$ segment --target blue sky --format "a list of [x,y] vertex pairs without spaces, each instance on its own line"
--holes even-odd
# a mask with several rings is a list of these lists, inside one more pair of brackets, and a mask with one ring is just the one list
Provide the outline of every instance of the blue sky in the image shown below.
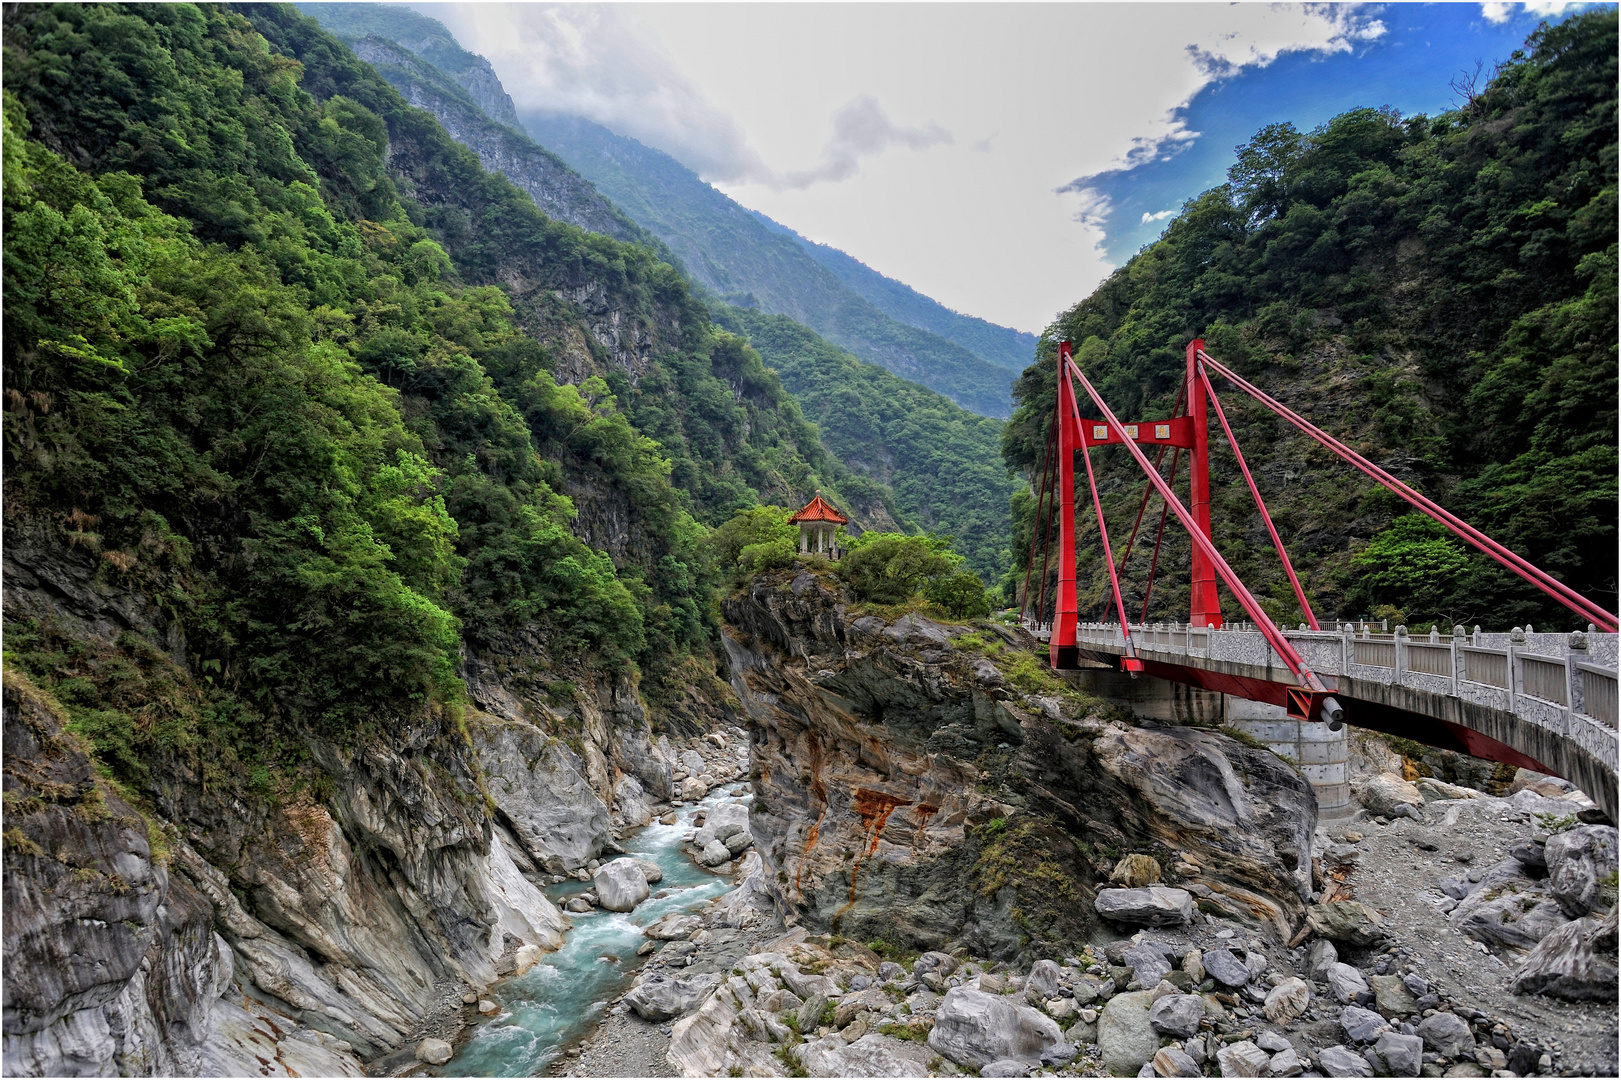
[[1330,54],[1298,52],[1284,54],[1265,68],[1248,68],[1201,90],[1177,115],[1198,136],[1177,153],[1130,170],[1085,179],[1083,183],[1107,198],[1110,211],[1103,222],[1106,256],[1118,266],[1161,234],[1169,219],[1143,221],[1143,215],[1177,211],[1185,200],[1223,182],[1236,149],[1266,125],[1286,121],[1305,131],[1353,108],[1393,106],[1406,116],[1443,112],[1457,103],[1449,82],[1483,59],[1482,85],[1496,62],[1507,59],[1537,27],[1541,19],[1518,8],[1501,23],[1488,20],[1479,4],[1389,4],[1373,9],[1386,33],[1347,52]]

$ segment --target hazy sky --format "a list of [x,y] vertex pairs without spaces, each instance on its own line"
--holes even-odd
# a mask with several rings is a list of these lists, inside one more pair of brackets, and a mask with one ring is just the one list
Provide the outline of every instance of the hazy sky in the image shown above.
[[412,4],[446,23],[467,49],[487,56],[519,108],[576,112],[673,155],[738,201],[818,241],[833,245],[957,310],[1037,333],[1152,237],[1182,200],[1222,180],[1234,148],[1266,123],[1289,118],[1305,129],[1350,106],[1391,104],[1406,112],[1443,110],[1453,101],[1448,81],[1463,67],[1504,58],[1557,4],[1410,5],[1124,4]]

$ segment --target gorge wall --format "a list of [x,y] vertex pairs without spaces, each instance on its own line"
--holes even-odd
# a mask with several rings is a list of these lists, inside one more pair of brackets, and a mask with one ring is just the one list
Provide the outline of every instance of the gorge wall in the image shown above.
[[801,567],[760,575],[722,602],[734,686],[754,727],[752,829],[786,919],[860,940],[879,938],[910,949],[968,948],[977,955],[1007,958],[1086,941],[1096,926],[1091,900],[1125,853],[1156,855],[1171,882],[1194,893],[1202,909],[1254,924],[1284,940],[1301,924],[1311,894],[1316,803],[1307,784],[1288,763],[1209,730],[1140,724],[1055,680],[1024,633],[995,623],[945,626],[913,614],[895,618],[851,611],[832,575]]

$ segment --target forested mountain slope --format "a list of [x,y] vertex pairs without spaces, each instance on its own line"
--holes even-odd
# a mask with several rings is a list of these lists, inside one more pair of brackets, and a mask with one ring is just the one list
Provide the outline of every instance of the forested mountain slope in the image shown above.
[[[1602,9],[1539,30],[1465,107],[1431,118],[1355,109],[1306,134],[1286,124],[1264,128],[1240,153],[1227,183],[1189,201],[1163,235],[1054,324],[1015,391],[1020,405],[1005,434],[1005,458],[1017,469],[1035,470],[1053,398],[1052,350],[1059,337],[1074,341],[1078,361],[1122,418],[1169,416],[1190,337],[1203,335],[1213,356],[1531,560],[1614,611],[1617,561],[1617,43],[1615,11]],[[1232,389],[1222,401],[1320,615],[1380,613],[1414,622],[1571,625],[1574,617],[1423,522],[1401,516],[1402,506]],[[1216,448],[1212,468],[1214,534],[1224,555],[1282,619],[1301,618],[1230,454]],[[1144,482],[1128,458],[1097,454],[1113,528],[1128,530]],[[1186,573],[1161,574],[1151,617],[1187,618]],[[1083,562],[1083,608],[1102,612],[1109,586],[1094,541]],[[1128,607],[1140,604],[1148,563],[1140,548],[1127,568]],[[1033,507],[1020,499],[1015,550],[1029,544]],[[1169,566],[1187,566],[1187,542],[1171,524]]]
[[893,318],[815,261],[797,239],[766,227],[753,212],[741,207],[669,156],[583,118],[555,113],[526,113],[521,117],[528,131],[582,173],[629,215],[668,244],[695,279],[731,303],[793,318],[835,343],[907,379],[917,381],[981,415],[1005,418],[1009,410],[1010,371],[936,334]]
[[6,21],[8,111],[6,410],[8,584],[55,548],[98,555],[96,577],[156,598],[184,654],[216,663],[240,708],[343,727],[390,701],[454,700],[458,644],[526,635],[559,661],[643,665],[652,693],[690,658],[713,670],[702,526],[760,501],[792,502],[823,486],[871,522],[888,523],[887,490],[842,468],[745,341],[715,328],[678,274],[644,250],[550,220],[314,24],[283,8],[223,9],[72,7],[14,9]]
[[4,319],[7,1064],[27,1072],[245,1073],[249,1043],[331,1076],[390,1052],[439,1004],[443,982],[484,987],[511,947],[556,948],[563,920],[514,861],[562,859],[513,833],[496,808],[509,798],[567,799],[584,845],[559,864],[568,870],[610,847],[609,808],[670,793],[671,759],[654,728],[695,731],[731,709],[710,601],[719,573],[705,527],[762,502],[796,503],[820,486],[867,524],[891,525],[888,488],[842,467],[746,341],[717,327],[684,278],[652,251],[550,219],[341,44],[288,6],[18,5],[5,10]]
[[[1005,572],[1009,490],[999,458],[999,424],[971,414],[941,395],[846,354],[803,326],[710,300],[716,318],[729,329],[746,335],[821,429],[825,446],[856,475],[879,481],[878,493],[898,524],[948,534],[984,580],[994,582]],[[460,52],[441,24],[414,12],[386,5],[310,5],[308,12],[336,30],[407,100],[434,113],[454,138],[478,152],[486,168],[500,172],[532,194],[543,209],[589,230],[601,216],[597,204],[649,240],[661,254],[680,264],[658,240],[646,235],[546,149],[501,127],[458,93],[451,73],[485,71],[482,59]],[[551,196],[584,187],[596,201],[585,214],[573,202]],[[933,307],[941,314],[990,335],[1015,333]],[[861,272],[926,307],[934,303],[861,267]],[[421,58],[379,35],[396,32],[424,46]],[[429,55],[446,65],[443,71],[422,59]],[[572,187],[558,178],[561,172],[577,181]]]
[[833,345],[789,317],[717,304],[713,308],[718,324],[747,338],[817,426],[824,445],[852,470],[890,486],[896,506],[923,530],[947,536],[985,583],[996,584],[1009,564],[1010,499],[1012,484],[998,454],[1002,423],[970,412],[924,386],[904,380]]
[[775,223],[770,224],[795,239],[810,256],[845,284],[886,314],[905,323],[931,332],[958,344],[996,365],[1020,372],[1030,361],[1038,341],[1036,335],[991,323],[986,320],[956,312],[900,282],[881,274],[837,248],[813,242]]

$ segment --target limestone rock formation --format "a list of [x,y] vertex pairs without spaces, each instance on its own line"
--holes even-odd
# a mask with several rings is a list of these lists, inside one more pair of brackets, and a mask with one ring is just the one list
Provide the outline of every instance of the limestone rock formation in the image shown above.
[[1309,891],[1315,801],[1301,776],[1278,759],[1206,730],[1121,724],[1076,694],[1021,692],[1015,679],[987,680],[975,673],[988,662],[1002,670],[1038,660],[1032,639],[1000,625],[945,626],[913,614],[891,621],[868,615],[847,621],[839,586],[829,577],[800,567],[761,574],[722,604],[734,688],[755,725],[752,766],[757,776],[750,829],[764,860],[767,880],[789,921],[861,939],[879,937],[922,950],[956,942],[981,955],[1013,957],[1032,935],[1049,942],[1083,940],[1096,917],[1091,906],[1113,863],[1096,866],[1081,841],[1132,851],[1172,849],[1192,856],[1175,909],[1185,918],[1194,906],[1234,916],[1286,939],[1301,924]]

